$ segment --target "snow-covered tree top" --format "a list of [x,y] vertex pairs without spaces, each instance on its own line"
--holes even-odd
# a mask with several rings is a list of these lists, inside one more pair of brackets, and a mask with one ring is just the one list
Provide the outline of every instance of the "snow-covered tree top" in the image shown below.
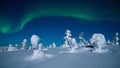
[[66,30],[66,33],[71,33],[71,31],[70,30]]
[[65,34],[67,35],[63,38],[66,39],[71,39],[69,38],[73,35],[71,35],[71,31],[70,30],[66,30]]
[[9,47],[13,46],[11,45],[13,44],[9,44]]
[[23,42],[27,42],[27,39],[24,39]]
[[70,30],[66,30],[65,34],[67,35],[65,36],[71,36],[71,31]]
[[32,35],[31,39],[31,43],[34,44],[34,43],[38,43],[40,39],[39,36],[35,35]]
[[84,39],[83,36],[84,32],[82,32],[79,37],[79,39]]
[[118,32],[114,35],[118,36],[120,34]]

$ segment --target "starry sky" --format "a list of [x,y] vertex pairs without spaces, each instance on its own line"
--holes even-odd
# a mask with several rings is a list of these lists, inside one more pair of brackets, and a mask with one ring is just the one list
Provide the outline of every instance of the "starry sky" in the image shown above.
[[91,37],[93,33],[101,33],[105,35],[106,37],[106,39],[108,39],[112,40],[115,32],[119,32],[120,34],[120,26],[119,28],[120,22],[120,9],[118,0],[0,0],[0,45],[7,45],[11,43],[14,44],[21,44],[21,43],[24,38],[28,39],[28,45],[32,45],[30,43],[30,38],[32,34],[37,34],[41,39],[41,41],[39,42],[43,43],[44,46],[51,44],[54,42],[58,45],[64,44],[63,43],[64,41],[63,36],[64,38],[64,33],[66,29],[70,29],[72,33],[72,37],[74,37],[77,39],[81,32],[85,32],[84,36],[88,41]]

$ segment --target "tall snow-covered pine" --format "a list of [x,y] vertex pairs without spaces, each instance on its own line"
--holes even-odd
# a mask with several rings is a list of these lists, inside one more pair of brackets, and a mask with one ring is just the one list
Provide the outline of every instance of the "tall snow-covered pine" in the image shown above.
[[63,46],[64,47],[70,47],[71,35],[71,31],[70,30],[66,30],[64,40],[65,38],[65,42]]
[[117,33],[119,32],[115,33],[115,35],[113,43],[115,45],[119,45],[119,33]]

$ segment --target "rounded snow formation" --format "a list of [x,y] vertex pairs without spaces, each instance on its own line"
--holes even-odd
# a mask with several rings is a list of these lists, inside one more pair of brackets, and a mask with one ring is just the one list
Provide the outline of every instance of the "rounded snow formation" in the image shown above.
[[37,48],[38,46],[39,40],[40,40],[39,36],[35,35],[32,35],[31,40],[32,48]]
[[108,49],[104,49],[102,48],[106,46],[106,42],[105,38],[103,34],[97,33],[98,34],[93,34],[92,39],[90,39],[91,43],[93,43],[95,48],[96,49],[92,52],[100,53],[104,53],[108,52]]
[[33,54],[30,59],[31,60],[33,60],[44,57],[44,53],[43,52],[38,50],[34,50],[33,53]]
[[92,52],[97,53],[106,53],[110,50],[106,49],[96,49]]
[[102,47],[103,46],[107,43],[106,42],[105,38],[103,34],[98,34],[100,33],[96,34],[93,34],[91,41],[91,42],[96,44],[97,45]]

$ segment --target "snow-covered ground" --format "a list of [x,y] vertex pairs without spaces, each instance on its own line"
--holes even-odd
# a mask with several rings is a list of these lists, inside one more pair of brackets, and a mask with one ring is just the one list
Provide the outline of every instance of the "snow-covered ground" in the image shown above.
[[64,44],[57,48],[55,43],[52,43],[50,46],[46,47],[43,46],[41,42],[40,44],[39,41],[40,39],[38,35],[32,35],[31,40],[31,42],[32,46],[28,47],[26,47],[27,39],[24,39],[22,45],[22,47],[18,47],[18,45],[15,45],[15,46],[11,44],[7,47],[0,47],[0,68],[120,68],[120,49],[118,33],[116,33],[115,38],[113,41],[114,42],[106,42],[105,36],[103,34],[97,33],[93,34],[92,39],[91,37],[89,41],[84,40],[83,33],[79,36],[80,42],[76,42],[76,39],[71,37],[71,32],[70,30],[66,30],[64,40],[65,38],[65,40]]
[[[42,57],[40,57],[34,60],[31,60],[32,55],[33,57],[33,53],[32,49],[31,51],[14,51],[0,52],[0,68],[120,68],[120,47],[119,45],[117,46],[107,46],[107,47],[109,50],[109,52],[105,53],[96,53],[83,49],[82,49],[75,53],[67,53],[65,52],[61,53],[59,52],[64,51],[67,49],[61,48],[50,48],[47,50],[43,50],[44,56]],[[49,57],[44,57],[47,56]]]

